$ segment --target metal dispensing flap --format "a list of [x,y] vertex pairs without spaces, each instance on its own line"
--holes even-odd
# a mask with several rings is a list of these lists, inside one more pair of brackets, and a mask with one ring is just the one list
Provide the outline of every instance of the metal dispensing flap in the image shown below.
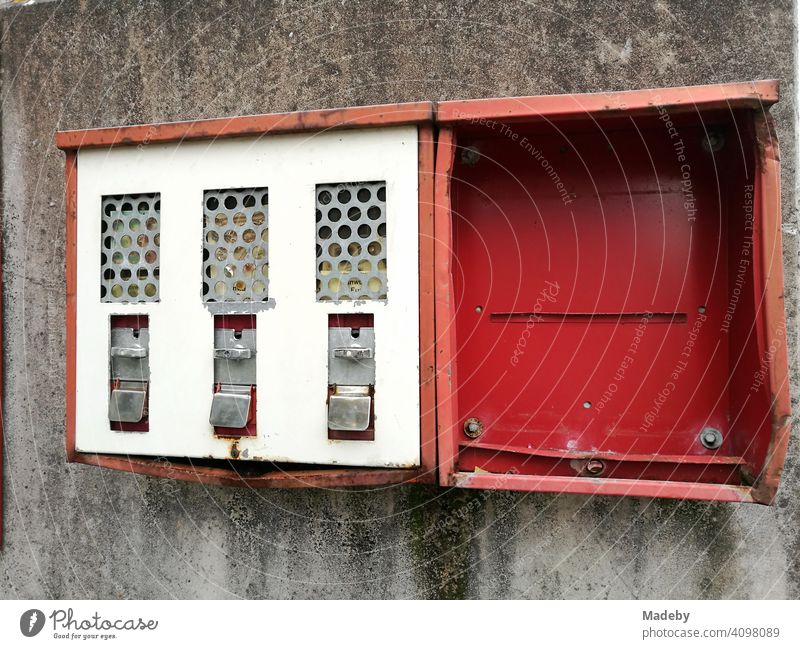
[[147,383],[141,382],[131,382],[121,381],[119,387],[112,390],[109,402],[109,420],[117,422],[134,423],[141,421],[144,415],[144,409],[146,398]]
[[247,424],[252,395],[249,386],[227,385],[222,385],[219,391],[214,393],[209,421],[213,426],[231,428],[244,428]]
[[236,329],[216,329],[214,335],[214,374],[216,383],[250,386],[256,384],[256,329],[241,329],[237,337]]
[[333,430],[352,431],[365,431],[369,426],[370,420],[372,399],[370,395],[368,386],[337,386],[336,391],[330,396],[328,412],[328,428]]
[[[149,333],[148,328],[141,328],[137,330],[129,327],[112,327],[110,341],[111,375],[112,379],[118,379],[124,381],[149,381]],[[134,331],[138,331],[138,335],[134,335]]]
[[[330,327],[329,332],[329,385],[349,385],[362,386],[375,384],[375,341],[374,328],[370,327],[351,328],[347,327]],[[354,331],[358,333],[357,337],[352,336]]]

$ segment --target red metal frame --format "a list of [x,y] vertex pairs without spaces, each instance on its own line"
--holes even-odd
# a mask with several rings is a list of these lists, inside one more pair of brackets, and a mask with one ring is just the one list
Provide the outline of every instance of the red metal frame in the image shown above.
[[463,124],[470,121],[493,120],[507,122],[529,122],[533,119],[547,120],[584,119],[588,116],[603,118],[615,115],[629,117],[656,113],[659,107],[669,107],[671,115],[682,112],[702,112],[719,109],[727,110],[737,107],[761,110],[777,102],[779,97],[779,83],[773,80],[741,83],[719,84],[601,93],[572,94],[493,99],[443,101],[437,105],[436,122],[440,125]]
[[[433,104],[428,102],[410,103],[169,123],[57,132],[56,145],[66,153],[66,272],[67,304],[66,397],[67,407],[66,440],[67,461],[126,471],[155,477],[185,480],[217,485],[257,488],[274,487],[280,488],[376,486],[407,482],[435,483],[436,479],[435,381],[433,308],[433,183],[434,159]],[[287,470],[267,464],[221,462],[209,467],[184,458],[155,458],[78,452],[75,445],[76,331],[77,154],[78,149],[149,144],[224,137],[253,136],[293,132],[376,127],[413,124],[418,127],[419,222],[421,466],[417,469],[379,469],[324,467]]]
[[[445,486],[772,503],[788,445],[789,396],[780,233],[779,156],[767,109],[779,99],[777,81],[747,83],[596,94],[445,102],[437,105],[438,141],[436,169],[435,251],[438,427],[440,483]],[[693,272],[688,287],[670,284],[670,275],[658,274],[658,286],[695,305],[707,280],[708,320],[719,318],[728,294],[724,276],[731,277],[729,248],[747,236],[729,213],[740,194],[724,195],[727,174],[752,180],[754,224],[752,261],[728,342],[731,349],[719,358],[709,326],[697,335],[694,374],[684,385],[686,419],[671,413],[674,423],[660,436],[629,434],[630,452],[621,452],[616,422],[603,427],[569,406],[568,399],[579,400],[581,385],[562,385],[546,403],[531,391],[529,376],[509,380],[503,369],[486,361],[508,330],[517,332],[532,308],[529,288],[546,268],[578,280],[585,289],[566,305],[551,295],[547,300],[557,304],[545,318],[532,314],[538,327],[528,350],[544,362],[554,348],[555,360],[546,366],[556,381],[558,369],[575,367],[594,377],[593,359],[573,358],[584,337],[595,336],[591,351],[611,342],[645,311],[626,313],[608,298],[623,295],[593,284],[602,268],[636,258],[636,247],[654,226],[647,222],[627,240],[623,213],[635,204],[645,216],[662,216],[673,252],[683,244],[673,231],[690,231],[709,246],[708,259],[694,254],[686,264]],[[631,177],[602,200],[603,187],[573,186],[585,199],[558,219],[547,190],[525,174],[541,159],[519,153],[523,136],[544,148],[554,132],[566,145],[545,153],[569,155],[573,143],[581,163],[603,182],[613,157],[636,161],[637,144],[658,136],[668,123],[693,136],[696,191],[707,216],[718,210],[718,232],[703,218],[689,228],[669,208],[662,190],[632,185],[645,174],[634,165]],[[695,316],[685,308],[672,308],[650,315],[651,327],[673,353]],[[700,159],[699,142],[707,124],[727,126],[738,166],[723,157]],[[719,452],[697,450],[696,432],[688,425],[703,421],[726,432]],[[610,255],[592,260],[592,236],[569,242],[567,235],[591,232],[599,224],[609,227]],[[559,258],[541,262],[547,251],[513,249],[517,243],[500,232],[506,220],[529,247],[550,236]],[[471,440],[462,429],[472,409],[487,414],[483,435]],[[651,165],[655,178],[661,173],[658,144],[651,146],[638,168]],[[587,206],[587,190],[612,208],[594,220]],[[646,285],[618,273],[613,280],[644,299]],[[592,459],[599,459],[609,477],[591,477],[585,470]],[[474,153],[463,149],[478,141],[487,161],[480,168]],[[667,355],[652,352],[652,364],[663,377]],[[507,175],[524,188],[533,208],[518,200],[519,188],[504,180]],[[661,196],[661,209],[654,209],[636,194]],[[750,380],[759,368],[766,376],[757,390]],[[503,257],[519,257],[518,278]],[[515,296],[504,287],[524,276]],[[721,199],[708,189],[714,180],[724,191]],[[650,377],[634,367],[634,374],[643,386]],[[476,295],[485,295],[486,304],[472,305]],[[573,259],[570,244],[581,249],[581,257]],[[690,406],[699,390],[703,399],[698,407]],[[636,261],[648,275],[648,259]],[[627,416],[611,409],[617,423]],[[524,366],[535,376],[536,365]]]
[[63,150],[188,141],[200,139],[211,139],[284,133],[336,129],[433,123],[433,103],[427,102],[408,103],[271,114],[214,119],[79,130],[61,131],[56,133],[56,146]]

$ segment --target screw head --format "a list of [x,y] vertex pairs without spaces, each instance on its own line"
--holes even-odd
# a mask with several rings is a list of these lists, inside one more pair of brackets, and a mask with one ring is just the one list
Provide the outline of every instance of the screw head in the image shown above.
[[465,164],[469,166],[475,166],[479,161],[481,157],[481,154],[478,148],[474,146],[468,146],[461,150],[461,161]]
[[702,141],[702,146],[708,153],[721,151],[725,144],[725,135],[720,129],[709,129],[705,137]]
[[708,427],[704,429],[700,434],[699,439],[700,443],[706,448],[712,450],[718,449],[722,445],[723,439],[721,432],[716,429]]
[[465,421],[464,426],[464,432],[468,437],[473,438],[477,438],[483,433],[484,429],[483,423],[479,419],[475,418],[470,418]]
[[605,464],[602,460],[596,459],[591,459],[586,463],[585,468],[585,472],[589,474],[594,476],[599,475],[603,472],[605,468]]

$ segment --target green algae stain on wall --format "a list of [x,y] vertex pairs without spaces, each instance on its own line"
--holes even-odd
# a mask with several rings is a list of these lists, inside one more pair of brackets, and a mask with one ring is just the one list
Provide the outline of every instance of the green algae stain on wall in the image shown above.
[[446,491],[434,487],[410,486],[404,495],[403,504],[409,518],[409,528],[412,571],[421,596],[433,599],[460,599],[468,597],[471,589],[470,576],[475,560],[473,546],[473,539],[476,533],[476,521],[481,519],[485,501],[482,493],[451,489]]

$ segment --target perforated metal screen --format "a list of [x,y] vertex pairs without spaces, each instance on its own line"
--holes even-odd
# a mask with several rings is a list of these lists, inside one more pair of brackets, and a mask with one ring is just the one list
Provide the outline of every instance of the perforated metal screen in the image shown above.
[[269,261],[268,256],[268,188],[254,188],[208,190],[204,192],[203,301],[208,302],[268,302]]
[[317,265],[316,284],[317,301],[364,300],[387,300],[386,225],[386,181],[375,181],[342,184],[324,184],[316,186],[316,261]]
[[159,300],[160,193],[149,194],[103,196],[102,201],[101,242],[101,302],[125,303],[155,302]]

